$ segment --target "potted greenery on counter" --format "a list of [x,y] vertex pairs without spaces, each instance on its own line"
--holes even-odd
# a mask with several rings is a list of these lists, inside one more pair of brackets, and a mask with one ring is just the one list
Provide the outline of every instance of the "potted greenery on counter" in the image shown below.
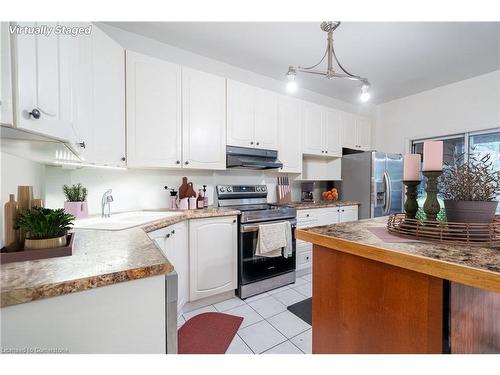
[[67,236],[67,231],[70,229],[74,219],[74,216],[64,212],[64,209],[51,209],[38,207],[34,207],[29,210],[24,212],[19,215],[16,221],[16,229],[21,229],[25,234],[24,249],[42,249],[66,246]]
[[448,222],[467,223],[488,223],[494,220],[498,202],[497,197],[500,192],[500,171],[494,169],[494,165],[489,154],[478,160],[475,156],[469,154],[468,162],[464,162],[466,154],[462,154],[455,161],[454,165],[445,167],[440,180],[441,189],[440,190],[444,198],[444,203]]
[[63,185],[63,192],[67,200],[64,203],[64,208],[65,212],[74,216],[77,218],[83,218],[88,216],[88,205],[86,199],[88,193],[87,189],[80,183],[71,186]]

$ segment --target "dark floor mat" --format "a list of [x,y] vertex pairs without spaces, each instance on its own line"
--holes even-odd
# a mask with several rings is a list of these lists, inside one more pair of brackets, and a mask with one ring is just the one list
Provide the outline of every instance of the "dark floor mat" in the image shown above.
[[309,298],[287,307],[288,310],[292,313],[297,316],[310,325],[312,325],[312,298]]

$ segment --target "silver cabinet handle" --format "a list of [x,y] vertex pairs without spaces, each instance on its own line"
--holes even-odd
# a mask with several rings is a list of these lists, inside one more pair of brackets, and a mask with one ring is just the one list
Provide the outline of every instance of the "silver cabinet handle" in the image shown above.
[[79,142],[77,143],[79,147],[85,149],[86,147],[85,141],[81,141],[83,142]]
[[255,143],[252,141],[251,140],[250,145],[253,145]]
[[180,164],[180,160],[178,160],[177,159],[176,164]]
[[189,161],[185,161],[185,165],[188,165],[189,163]]
[[257,142],[256,141],[256,145],[259,145],[261,143]]
[[166,236],[166,238],[170,238],[170,233],[167,233]]
[[121,161],[125,162],[127,160],[125,159],[127,158],[123,157],[122,156]]
[[175,234],[175,230],[172,230],[171,233],[172,235]]
[[29,112],[29,116],[34,118],[35,119],[39,119],[41,116],[41,112],[37,108],[33,108],[31,112]]

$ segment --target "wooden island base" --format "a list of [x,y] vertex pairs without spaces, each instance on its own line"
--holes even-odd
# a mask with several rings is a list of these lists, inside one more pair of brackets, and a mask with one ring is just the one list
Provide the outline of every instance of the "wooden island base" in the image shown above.
[[320,246],[314,244],[313,269],[313,306],[312,327],[313,353],[323,354],[358,353],[443,353],[443,283],[442,279]]

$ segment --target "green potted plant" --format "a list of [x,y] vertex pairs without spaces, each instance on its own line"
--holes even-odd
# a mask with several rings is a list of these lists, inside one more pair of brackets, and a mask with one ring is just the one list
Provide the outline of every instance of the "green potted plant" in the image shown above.
[[88,193],[87,189],[80,183],[69,186],[67,185],[63,185],[63,192],[67,200],[64,203],[64,208],[65,212],[74,216],[77,218],[83,218],[88,216],[88,205],[86,199]]
[[44,249],[65,246],[67,233],[73,223],[74,216],[64,212],[64,209],[51,209],[38,207],[34,207],[20,214],[16,220],[16,229],[20,229],[25,235],[25,240],[24,249]]
[[472,155],[469,155],[468,162],[464,162],[466,154],[462,154],[456,158],[454,165],[446,165],[440,180],[440,190],[444,198],[444,203],[448,222],[469,223],[488,223],[494,220],[498,202],[497,197],[500,192],[500,171],[494,168],[489,154],[479,159]]

